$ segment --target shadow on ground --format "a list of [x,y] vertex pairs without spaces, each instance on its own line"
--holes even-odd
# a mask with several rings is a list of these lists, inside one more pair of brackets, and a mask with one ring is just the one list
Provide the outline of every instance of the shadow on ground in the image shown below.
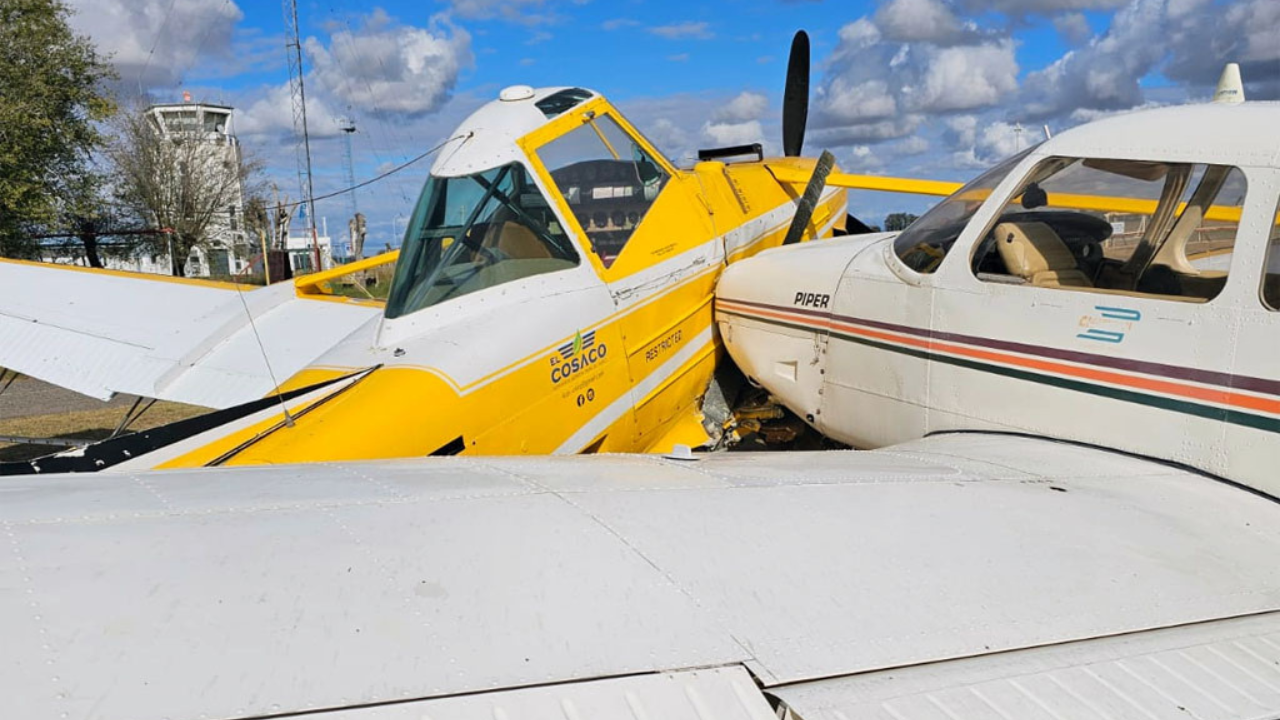
[[[32,460],[41,457],[72,449],[64,446],[55,445],[13,444],[0,447],[0,462]],[[98,441],[108,438],[113,430],[105,428],[74,432],[76,433],[51,436],[51,439],[68,439]]]

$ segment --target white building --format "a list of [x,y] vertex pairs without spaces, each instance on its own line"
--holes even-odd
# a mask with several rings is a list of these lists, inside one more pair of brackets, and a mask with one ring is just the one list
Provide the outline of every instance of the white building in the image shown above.
[[[240,163],[240,147],[232,128],[234,109],[228,106],[191,102],[189,94],[184,94],[184,102],[152,105],[145,112],[156,132],[169,142],[198,142],[231,172],[235,172]],[[253,257],[261,251],[257,238],[249,238],[244,230],[244,205],[243,188],[237,183],[224,209],[214,216],[209,228],[210,239],[206,248],[192,248],[186,263],[185,274],[191,277],[228,277],[243,272]],[[107,253],[102,254],[103,263],[107,268],[172,275],[172,267],[166,246],[161,240],[153,251],[126,258],[114,257]],[[63,264],[86,265],[85,257],[65,247],[45,249],[45,261]]]
[[[304,235],[291,235],[286,239],[285,248],[289,255],[290,265],[295,275],[310,273],[315,271],[315,251],[311,234],[308,228]],[[320,261],[320,270],[330,269],[334,266],[332,240],[327,233],[327,223],[322,223],[321,227],[314,242],[319,251]]]
[[[233,107],[191,102],[189,95],[184,93],[184,103],[151,105],[146,112],[157,132],[171,142],[199,142],[210,153],[222,156],[223,164],[231,172],[235,172],[241,162],[240,147],[233,131]],[[241,272],[255,253],[256,242],[251,242],[244,231],[244,207],[243,188],[237,183],[224,211],[214,216],[209,230],[210,240],[207,248],[193,248],[187,262],[186,273],[190,276],[227,276]],[[168,262],[168,253],[156,257],[159,262]]]

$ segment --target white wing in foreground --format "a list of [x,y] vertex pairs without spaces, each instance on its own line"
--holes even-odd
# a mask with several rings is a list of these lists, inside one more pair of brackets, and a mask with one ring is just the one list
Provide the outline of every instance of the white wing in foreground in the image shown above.
[[547,458],[451,458],[113,475],[33,476],[0,480],[0,519],[8,536],[0,567],[0,717],[240,718],[339,710],[322,718],[674,717],[760,717],[764,694],[783,700],[804,718],[1170,717],[1235,718],[1275,716],[1280,702],[1280,504],[1182,469],[1075,446],[1006,436],[939,436],[885,451],[706,456],[686,463],[648,455]]
[[91,270],[0,260],[0,366],[104,400],[117,392],[218,408],[230,407],[265,395],[275,387],[248,319],[251,313],[277,381],[282,382],[380,312],[380,307],[297,297],[291,282],[237,292],[233,285]]

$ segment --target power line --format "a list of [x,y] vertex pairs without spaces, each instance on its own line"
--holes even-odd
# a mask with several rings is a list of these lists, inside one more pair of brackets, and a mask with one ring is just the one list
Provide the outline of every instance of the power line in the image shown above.
[[[389,170],[369,179],[343,189],[329,193],[315,196],[311,200],[320,200],[332,198],[367,186],[380,181],[409,167],[441,149],[448,143],[458,139],[470,139],[470,133],[449,138],[436,146]],[[298,202],[281,204],[282,207],[293,208],[307,203],[306,199]]]
[[[198,63],[203,54],[205,45],[210,35],[216,24],[212,19],[206,25],[200,41],[197,45],[195,54],[193,56],[193,60]],[[223,4],[218,9],[219,14],[232,0],[223,0]],[[183,78],[179,82],[186,82],[185,73]]]
[[173,9],[177,0],[171,0],[167,10],[162,20],[162,24],[158,30],[143,66],[137,75],[138,95],[142,96],[142,77],[148,68],[155,50],[166,28]]

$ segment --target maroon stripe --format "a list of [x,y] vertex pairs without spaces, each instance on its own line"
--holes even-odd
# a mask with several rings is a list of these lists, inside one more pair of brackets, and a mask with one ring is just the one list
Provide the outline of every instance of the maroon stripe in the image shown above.
[[726,301],[759,308],[833,320],[925,338],[955,342],[1043,357],[1182,380],[1234,389],[1241,389],[1257,393],[1280,396],[1280,381],[1138,360],[1127,359],[1095,354],[939,331],[935,331],[890,323],[829,313],[747,301],[726,299]]

